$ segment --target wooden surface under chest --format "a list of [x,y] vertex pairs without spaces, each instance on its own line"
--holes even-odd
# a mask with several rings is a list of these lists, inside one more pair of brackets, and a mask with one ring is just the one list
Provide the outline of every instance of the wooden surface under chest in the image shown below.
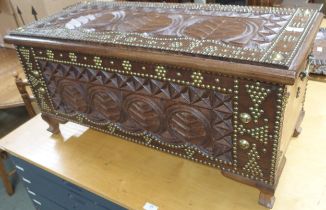
[[[159,152],[94,131],[71,123],[61,126],[62,136],[52,135],[45,130],[46,125],[38,116],[33,119],[0,141],[0,147],[8,152],[71,182],[105,198],[133,209],[141,209],[145,202],[150,202],[156,205],[161,209],[221,209],[266,209],[255,204],[256,193],[254,189],[234,182],[221,176],[218,171],[211,168]],[[326,175],[325,164],[321,160],[325,144],[323,132],[326,128],[326,111],[320,108],[326,106],[326,102],[321,93],[326,87],[324,83],[309,82],[306,104],[307,114],[303,123],[304,129],[302,135],[290,144],[287,154],[287,163],[276,193],[277,200],[273,209],[295,209],[299,210],[314,209],[324,209],[326,205],[323,195]]]

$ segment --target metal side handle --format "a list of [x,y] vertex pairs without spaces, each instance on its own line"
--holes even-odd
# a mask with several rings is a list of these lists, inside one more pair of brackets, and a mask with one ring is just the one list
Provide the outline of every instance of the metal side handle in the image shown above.
[[304,71],[300,72],[299,76],[302,81],[307,77],[308,77],[310,72],[312,63],[314,59],[313,55],[310,55],[308,59],[308,63],[306,69]]

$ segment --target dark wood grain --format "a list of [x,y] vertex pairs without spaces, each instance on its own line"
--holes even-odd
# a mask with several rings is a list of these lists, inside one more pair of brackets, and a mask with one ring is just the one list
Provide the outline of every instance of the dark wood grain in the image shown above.
[[277,1],[275,0],[248,0],[248,5],[257,6],[274,6],[274,3]]

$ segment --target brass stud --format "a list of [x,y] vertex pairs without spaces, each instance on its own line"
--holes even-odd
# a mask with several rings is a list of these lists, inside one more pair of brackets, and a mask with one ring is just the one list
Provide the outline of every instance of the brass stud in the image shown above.
[[250,143],[246,140],[245,139],[241,139],[239,142],[240,148],[244,150],[248,149],[250,147]]

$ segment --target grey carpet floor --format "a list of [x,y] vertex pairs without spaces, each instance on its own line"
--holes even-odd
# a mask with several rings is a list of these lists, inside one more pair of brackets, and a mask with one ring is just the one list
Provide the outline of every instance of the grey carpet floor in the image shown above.
[[[2,182],[0,180],[0,210],[35,210],[31,200],[29,198],[22,182],[19,178],[18,175],[14,175],[11,179],[14,185],[15,191],[15,193],[11,196],[7,195],[7,194],[4,187]],[[7,164],[10,168],[14,167],[12,165],[8,160]]]
[[[35,210],[31,201],[28,196],[23,184],[18,177],[18,175],[13,175],[11,179],[14,185],[15,191],[14,195],[8,197],[2,182],[0,178],[0,210]],[[2,137],[20,125],[28,120],[28,116],[26,111],[24,107],[19,107],[17,108],[0,110],[0,142]],[[13,164],[9,161],[6,161],[6,167],[8,171],[13,168]]]
[[29,119],[29,117],[25,108],[26,107],[16,107],[18,108],[4,109],[0,109],[0,139],[7,134]]

